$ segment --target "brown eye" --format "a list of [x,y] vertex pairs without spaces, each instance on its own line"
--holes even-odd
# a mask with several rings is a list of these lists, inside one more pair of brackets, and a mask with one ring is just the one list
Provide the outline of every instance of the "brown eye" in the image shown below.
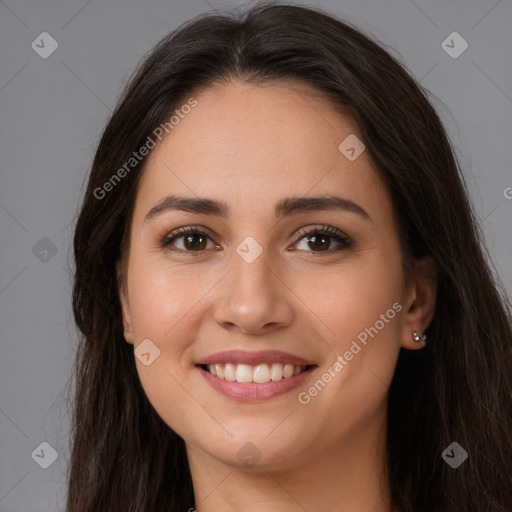
[[330,236],[322,234],[316,234],[314,235],[310,235],[306,238],[308,238],[308,246],[316,251],[318,249],[329,249],[331,240]]
[[207,237],[201,234],[197,233],[192,235],[187,235],[184,237],[184,245],[187,250],[200,250],[205,248],[207,244]]
[[208,248],[208,241],[211,241],[215,248],[219,247],[213,243],[210,236],[196,228],[181,228],[163,238],[161,243],[162,247],[166,247],[179,252],[202,252]]
[[[302,243],[303,247],[298,246],[298,250],[303,250],[307,252],[325,253],[329,253],[338,251],[352,247],[353,243],[349,237],[337,229],[330,226],[325,226],[321,228],[304,229],[299,232],[300,239],[296,242],[296,246]],[[338,245],[337,249],[332,248],[333,243]]]

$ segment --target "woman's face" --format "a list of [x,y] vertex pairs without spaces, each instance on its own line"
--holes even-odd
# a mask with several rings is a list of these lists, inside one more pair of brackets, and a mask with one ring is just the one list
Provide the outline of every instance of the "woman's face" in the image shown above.
[[[286,468],[384,426],[387,390],[392,378],[400,346],[414,348],[412,329],[421,329],[413,287],[405,287],[398,235],[390,200],[367,151],[357,144],[362,137],[356,125],[335,111],[330,103],[303,84],[284,84],[259,87],[236,83],[195,94],[196,107],[182,110],[179,121],[150,155],[135,203],[125,275],[120,278],[126,341],[134,344],[138,374],[150,402],[163,420],[187,442],[187,448],[207,459],[242,466]],[[214,375],[207,370],[206,364],[212,363]],[[187,227],[191,233],[176,232]]]

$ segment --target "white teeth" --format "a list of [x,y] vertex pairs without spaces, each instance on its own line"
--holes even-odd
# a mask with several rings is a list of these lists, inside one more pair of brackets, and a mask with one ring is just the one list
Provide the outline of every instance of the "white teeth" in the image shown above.
[[293,376],[293,372],[294,368],[293,365],[289,364],[286,364],[283,369],[283,376],[284,378],[288,378]]
[[267,364],[263,364],[256,366],[253,371],[252,380],[255,382],[260,383],[269,382],[271,379],[270,370]]
[[264,383],[272,381],[276,381],[298,375],[306,370],[306,366],[296,366],[289,364],[274,363],[270,365],[268,364],[261,364],[254,367],[246,364],[235,364],[231,363],[221,364],[217,364],[211,365],[207,365],[207,369],[213,376],[230,381],[236,381],[242,383],[248,383],[252,382],[259,383]]
[[274,363],[271,368],[271,380],[274,381],[281,380],[282,378],[283,369],[282,365],[278,363]]
[[252,382],[253,373],[252,368],[251,366],[243,364],[238,364],[236,368],[235,379],[239,382]]
[[235,376],[235,372],[236,368],[233,364],[227,363],[224,367],[224,379],[230,381],[235,381],[236,377]]

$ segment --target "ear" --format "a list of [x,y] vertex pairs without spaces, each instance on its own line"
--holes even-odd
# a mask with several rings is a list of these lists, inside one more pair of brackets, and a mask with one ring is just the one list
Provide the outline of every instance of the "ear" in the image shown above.
[[431,322],[435,312],[437,285],[437,266],[431,257],[427,256],[415,262],[413,283],[407,293],[407,297],[404,304],[404,313],[401,336],[401,346],[406,349],[413,350],[423,348],[424,344],[413,339],[413,331],[415,331],[420,335],[423,333]]
[[129,343],[133,345],[133,338],[132,319],[127,288],[126,273],[122,262],[118,261],[116,264],[116,274],[119,296],[122,310],[124,333],[125,340]]

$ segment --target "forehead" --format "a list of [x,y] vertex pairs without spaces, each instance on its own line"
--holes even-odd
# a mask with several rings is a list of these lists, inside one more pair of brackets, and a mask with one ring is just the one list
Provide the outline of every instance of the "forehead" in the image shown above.
[[376,168],[367,151],[363,151],[359,157],[351,161],[340,151],[339,146],[343,141],[362,139],[359,128],[349,117],[342,115],[332,102],[321,93],[302,83],[284,83],[256,86],[239,83],[232,83],[205,90],[193,96],[196,106],[180,116],[179,121],[157,146],[149,157],[138,191],[135,213],[141,208],[147,209],[168,193],[215,198],[225,202],[242,204],[254,213],[268,203],[270,209],[284,196],[339,194],[367,203],[370,210],[389,210],[389,202]]

